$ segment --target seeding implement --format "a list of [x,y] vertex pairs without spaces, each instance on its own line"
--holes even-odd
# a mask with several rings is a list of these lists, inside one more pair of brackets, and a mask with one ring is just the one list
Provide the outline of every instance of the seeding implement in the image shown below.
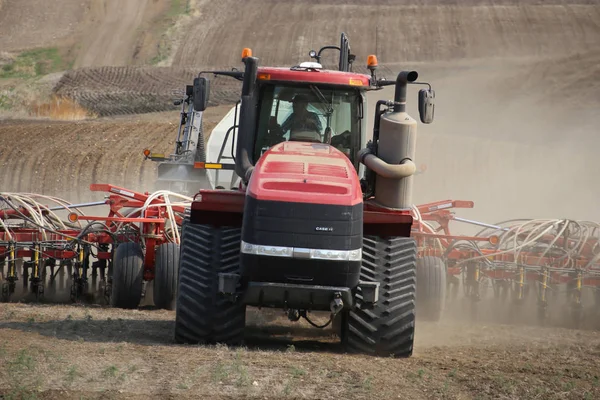
[[[92,184],[90,190],[108,193],[104,201],[81,204],[71,204],[59,198],[32,194],[0,193],[0,264],[2,275],[2,299],[7,302],[15,293],[19,279],[25,292],[38,299],[45,297],[46,285],[53,296],[62,291],[69,285],[71,300],[77,301],[88,295],[99,293],[108,303],[121,308],[133,308],[138,306],[145,293],[145,282],[154,280],[154,303],[160,308],[172,308],[177,274],[180,236],[179,225],[183,219],[184,206],[190,202],[191,198],[168,191],[159,191],[152,194],[135,192],[106,184]],[[86,216],[81,210],[88,207],[101,207],[106,212],[105,216]]]
[[[420,319],[437,321],[443,314],[444,308],[456,301],[460,293],[471,302],[474,312],[482,299],[491,298],[500,310],[515,312],[519,308],[507,308],[507,301],[516,307],[523,307],[528,302],[535,304],[540,322],[547,321],[550,308],[567,306],[571,313],[571,322],[578,324],[583,320],[586,291],[594,311],[600,306],[600,225],[589,221],[549,220],[520,220],[491,224],[459,218],[451,210],[455,208],[473,208],[473,202],[447,200],[413,207],[412,214],[415,220],[411,234],[417,240],[417,314]],[[34,298],[44,300],[47,289],[57,301],[61,293],[68,292],[72,301],[79,301],[87,295],[97,295],[111,305],[112,269],[114,242],[138,242],[143,250],[154,246],[154,260],[148,250],[144,251],[144,282],[154,281],[154,302],[158,307],[171,308],[174,294],[161,295],[162,285],[156,280],[166,280],[169,292],[176,277],[176,266],[172,276],[156,276],[155,263],[160,263],[159,270],[165,272],[163,259],[169,252],[162,249],[157,261],[157,249],[172,246],[172,257],[177,257],[177,236],[170,233],[175,225],[164,226],[170,218],[159,192],[154,195],[138,193],[108,185],[93,185],[91,189],[110,193],[107,200],[75,205],[54,197],[38,195],[2,193],[0,203],[0,275],[2,301],[9,301],[15,292],[27,292]],[[485,228],[474,236],[453,235],[449,226],[452,222],[478,225]],[[190,198],[180,197],[179,202],[171,205],[178,237],[185,208],[191,205]],[[126,216],[122,209],[141,207],[151,195],[155,205],[162,207],[163,211]],[[90,207],[108,209],[107,217],[86,216],[81,210]],[[137,224],[146,226],[141,229],[158,235],[153,244],[149,235],[143,241]],[[102,223],[91,231],[81,224]],[[97,230],[105,225],[111,230]],[[113,303],[117,307],[125,304]]]
[[[543,323],[554,317],[565,321],[564,312],[565,306],[571,315],[566,321],[571,325],[577,326],[583,321],[586,290],[592,306],[588,309],[595,315],[600,305],[600,224],[589,221],[561,220],[514,220],[493,224],[488,224],[458,217],[449,209],[456,208],[473,208],[473,203],[469,201],[442,201],[414,208],[415,221],[412,235],[417,239],[420,264],[423,268],[418,270],[419,287],[417,305],[428,310],[419,317],[438,320],[445,304],[452,304],[457,298],[461,288],[465,299],[469,300],[476,318],[477,304],[486,299],[491,300],[497,311],[517,315],[527,304],[536,306],[539,322]],[[452,235],[449,225],[452,221],[480,226],[483,230],[472,236]],[[431,267],[445,270],[444,280],[439,285],[428,277],[428,271]],[[557,312],[552,316],[551,309]],[[507,307],[509,301],[512,307]]]

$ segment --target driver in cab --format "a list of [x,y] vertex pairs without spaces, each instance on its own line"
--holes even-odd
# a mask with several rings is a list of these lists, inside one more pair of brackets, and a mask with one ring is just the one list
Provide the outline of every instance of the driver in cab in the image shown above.
[[290,140],[312,140],[321,141],[322,124],[317,114],[313,112],[308,111],[308,96],[301,94],[297,94],[293,99],[293,111],[283,123],[281,126],[281,133],[284,134],[289,131],[290,133]]

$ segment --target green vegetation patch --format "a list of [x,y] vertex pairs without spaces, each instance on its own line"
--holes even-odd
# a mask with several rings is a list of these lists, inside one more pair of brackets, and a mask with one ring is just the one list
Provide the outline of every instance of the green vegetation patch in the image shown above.
[[190,0],[171,0],[171,3],[170,8],[167,14],[167,17],[176,17],[182,14],[189,14],[190,10]]
[[5,90],[0,90],[0,110],[11,110],[13,107],[13,97],[9,91]]
[[66,61],[62,57],[58,48],[42,48],[26,51],[20,54],[13,60],[5,64],[0,67],[0,78],[30,78],[42,76],[54,72],[60,71],[70,67]]

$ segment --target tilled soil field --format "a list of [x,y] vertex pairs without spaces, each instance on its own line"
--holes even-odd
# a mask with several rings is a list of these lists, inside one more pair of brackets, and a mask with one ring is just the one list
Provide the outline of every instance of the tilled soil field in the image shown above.
[[[190,27],[176,53],[174,60],[175,65],[238,64],[241,48],[251,47],[263,63],[274,64],[297,62],[304,59],[310,49],[329,44],[337,45],[342,31],[349,34],[352,51],[358,55],[357,64],[365,63],[367,54],[377,54],[381,63],[447,61],[479,58],[572,53],[583,50],[598,41],[598,17],[600,9],[596,1],[560,0],[545,1],[535,0],[516,1],[512,0],[377,0],[366,2],[359,0],[331,0],[325,3],[313,0],[299,1],[250,0],[240,3],[235,0],[217,2],[202,1],[200,16]],[[324,58],[331,61],[338,55],[334,52],[326,52]],[[267,30],[262,27],[263,21],[269,21]]]
[[[129,67],[83,68],[66,72],[54,88],[53,93],[58,96],[71,98],[88,110],[100,116],[109,116],[129,114],[148,113],[166,111],[174,109],[173,100],[184,97],[185,86],[192,84],[194,79],[203,68],[147,67]],[[211,76],[211,87],[210,106],[228,103],[235,103],[239,98],[241,83],[231,78]],[[211,67],[205,70],[230,70],[231,66],[221,68]]]
[[[153,191],[156,177],[156,163],[144,159],[143,150],[147,148],[157,152],[170,154],[174,149],[179,120],[179,112],[168,112],[131,117],[69,122],[30,120],[26,121],[14,120],[0,121],[0,139],[8,145],[0,147],[0,187],[5,191],[32,192],[58,196],[73,202],[86,201],[90,199],[89,185],[93,183],[107,183],[140,191]],[[230,106],[211,108],[204,113],[204,127],[209,133]]]
[[175,345],[172,339],[174,312],[145,309],[128,311],[101,308],[15,304],[1,304],[0,309],[0,391],[6,398],[121,399],[209,398],[214,399],[243,398],[272,399],[294,398],[329,399],[346,398],[359,399],[382,398],[438,399],[442,398],[563,399],[594,399],[600,397],[600,332],[449,321],[437,323],[418,322],[414,356],[408,360],[345,354],[331,328],[318,330],[303,322],[291,323],[276,314],[265,311],[249,310],[246,346],[238,348]]

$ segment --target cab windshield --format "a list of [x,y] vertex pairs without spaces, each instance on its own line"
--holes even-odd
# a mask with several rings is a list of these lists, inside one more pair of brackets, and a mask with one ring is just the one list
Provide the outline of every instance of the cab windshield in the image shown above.
[[360,114],[361,96],[359,90],[342,88],[335,88],[313,85],[299,87],[267,84],[263,86],[260,96],[260,102],[257,137],[256,138],[254,159],[258,160],[262,153],[272,146],[283,141],[303,141],[325,143],[329,143],[346,154],[355,165],[354,159],[356,152],[360,146]]

